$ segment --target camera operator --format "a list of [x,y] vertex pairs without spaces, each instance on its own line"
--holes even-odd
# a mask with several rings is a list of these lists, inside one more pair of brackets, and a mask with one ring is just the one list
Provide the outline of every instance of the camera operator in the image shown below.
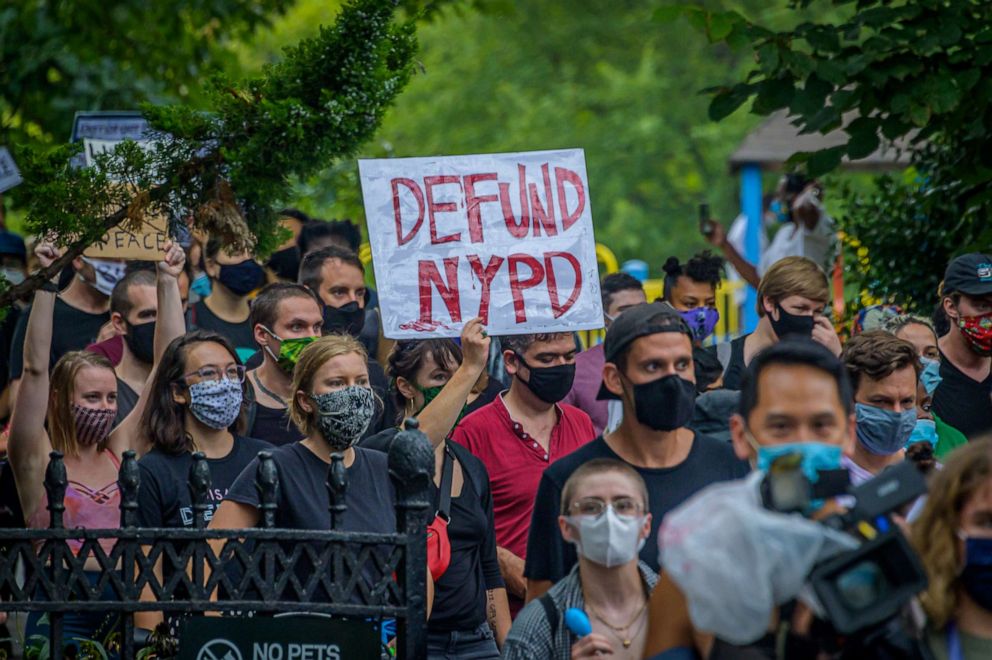
[[920,600],[928,617],[927,642],[936,660],[972,660],[992,657],[992,438],[986,437],[954,451],[934,477],[929,497],[921,515],[912,526],[912,541],[921,558],[929,577],[929,587]]
[[[723,552],[730,561],[708,563],[719,574],[708,604],[726,614],[735,609],[756,630],[769,632],[755,642],[736,646],[693,628],[699,609],[691,604],[670,572],[677,566],[668,563],[667,545],[675,541],[668,532],[679,531],[691,540],[692,524],[670,531],[667,520],[658,536],[665,568],[651,597],[649,634],[644,657],[671,660],[694,658],[696,651],[709,659],[736,657],[770,658],[785,657],[815,657],[808,647],[799,654],[778,654],[777,638],[790,640],[784,644],[793,648],[808,631],[813,617],[805,607],[797,605],[790,614],[773,606],[772,595],[778,596],[786,571],[767,555],[764,561],[772,588],[748,589],[758,578],[748,571],[748,562],[762,555],[764,548],[740,543],[735,531],[747,542],[772,538],[787,551],[789,539],[772,535],[797,529],[812,538],[824,527],[796,515],[787,516],[763,510],[759,499],[752,494],[774,460],[789,453],[801,457],[802,472],[813,482],[822,470],[839,469],[842,452],[851,450],[855,434],[851,387],[843,364],[826,347],[807,340],[780,341],[754,357],[743,377],[739,413],[731,418],[731,439],[738,458],[750,460],[759,470],[743,480],[713,486],[692,498],[683,508],[721,489],[738,489],[730,501],[745,501],[747,521],[717,509],[693,523],[702,528],[720,516],[726,517],[726,531],[708,529],[721,536],[714,553]],[[780,527],[773,532],[750,526],[752,517]],[[826,532],[815,540],[820,548],[837,541]],[[836,505],[830,500],[821,507],[821,515]],[[700,557],[707,549],[698,547]]]

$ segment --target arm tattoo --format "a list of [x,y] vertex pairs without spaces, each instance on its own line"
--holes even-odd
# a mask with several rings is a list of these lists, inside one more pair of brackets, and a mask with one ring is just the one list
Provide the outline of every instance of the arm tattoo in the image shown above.
[[497,613],[495,600],[491,591],[487,591],[487,616],[488,624],[495,634],[497,631]]

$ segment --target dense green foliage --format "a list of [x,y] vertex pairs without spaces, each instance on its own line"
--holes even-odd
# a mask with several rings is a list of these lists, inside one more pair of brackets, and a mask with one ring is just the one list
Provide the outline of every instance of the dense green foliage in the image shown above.
[[[686,26],[654,21],[655,10],[666,3],[629,0],[613,3],[551,0],[539,2],[482,2],[477,10],[451,6],[418,29],[421,68],[386,119],[377,137],[360,154],[372,157],[483,153],[577,147],[585,149],[596,237],[624,258],[646,259],[655,277],[668,254],[686,256],[705,246],[697,230],[696,205],[707,199],[720,218],[729,219],[736,215],[738,182],[727,170],[727,158],[758,119],[741,112],[718,124],[706,119],[707,98],[699,94],[700,88],[745,70],[751,56],[722,47],[713,48]],[[321,217],[350,217],[365,225],[356,163],[343,160],[335,169],[305,182],[298,188],[300,208]],[[249,67],[277,54],[279,45],[305,34],[319,3],[303,0],[243,49],[242,60]],[[765,1],[713,3],[753,11],[773,22],[782,22],[781,11],[765,12]]]
[[233,40],[243,38],[291,5],[293,0],[116,0],[73,0],[69,2],[40,2],[28,1],[4,3],[0,17],[0,144],[37,145],[67,140],[75,110],[132,109],[141,101],[194,100],[200,99],[200,80],[206,73],[230,61],[230,46]]
[[[101,157],[94,168],[73,169],[66,163],[72,147],[57,148],[43,154],[27,149],[16,153],[26,182],[17,190],[29,210],[25,230],[36,235],[55,234],[68,250],[54,265],[0,294],[0,307],[13,297],[33,290],[112,226],[123,221],[138,222],[145,209],[160,211],[179,222],[191,217],[195,226],[221,238],[230,249],[253,248],[263,255],[280,241],[274,208],[289,199],[293,178],[307,178],[337,158],[351,154],[377,131],[385,111],[408,81],[416,46],[411,23],[396,23],[391,0],[354,0],[345,6],[333,26],[287,50],[279,62],[266,67],[259,77],[235,84],[218,76],[206,91],[208,113],[185,106],[144,106],[146,116],[161,133],[152,151],[143,151],[130,141],[118,146],[114,153]],[[124,181],[134,188],[109,185],[111,181]]]
[[731,12],[707,12],[692,6],[677,10],[699,23],[718,24],[717,38],[754,53],[757,65],[739,83],[716,89],[709,110],[714,120],[726,117],[750,99],[753,113],[763,114],[786,108],[805,132],[825,132],[842,127],[850,138],[845,145],[796,157],[814,176],[835,169],[844,157],[855,159],[867,156],[885,141],[901,140],[913,150],[914,169],[906,175],[880,177],[872,191],[848,194],[840,225],[868,251],[867,260],[857,260],[853,273],[868,293],[925,309],[931,306],[945,263],[954,254],[992,246],[992,153],[987,136],[992,126],[992,3],[972,0],[921,0],[897,4],[886,0],[792,0],[790,7],[830,6],[834,21],[796,21],[786,29],[774,30]]

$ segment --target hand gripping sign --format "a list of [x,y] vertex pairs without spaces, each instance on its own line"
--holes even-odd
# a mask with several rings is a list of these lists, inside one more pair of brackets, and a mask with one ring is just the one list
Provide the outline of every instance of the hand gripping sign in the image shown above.
[[603,319],[588,186],[583,150],[570,150],[426,158],[359,160],[359,167],[385,336],[395,339],[458,336],[465,321],[480,316],[491,335],[584,330],[602,327]]

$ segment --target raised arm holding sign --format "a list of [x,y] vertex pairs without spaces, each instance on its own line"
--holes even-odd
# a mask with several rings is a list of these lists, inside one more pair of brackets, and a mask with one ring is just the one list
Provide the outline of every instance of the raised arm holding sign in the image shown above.
[[368,226],[386,336],[395,339],[459,335],[463,323],[478,316],[492,335],[594,329],[602,326],[598,271],[583,151],[576,150],[429,158],[363,160],[359,162]]

